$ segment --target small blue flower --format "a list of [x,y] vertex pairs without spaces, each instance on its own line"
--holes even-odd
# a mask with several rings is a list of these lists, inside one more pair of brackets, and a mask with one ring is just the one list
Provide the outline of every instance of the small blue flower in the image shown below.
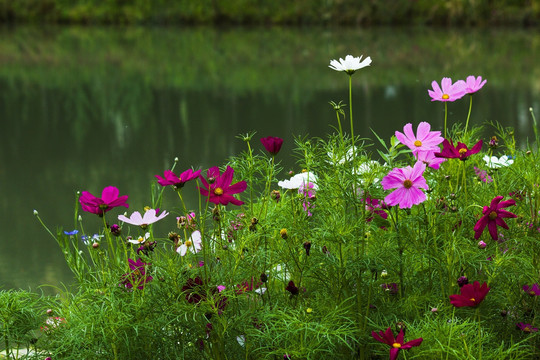
[[70,231],[64,231],[64,234],[67,235],[72,236],[77,234],[78,232],[78,230],[74,230]]
[[99,242],[102,237],[104,237],[104,235],[94,234],[94,235],[90,237],[91,236],[83,235],[81,238],[84,244],[86,245],[90,245],[94,242]]

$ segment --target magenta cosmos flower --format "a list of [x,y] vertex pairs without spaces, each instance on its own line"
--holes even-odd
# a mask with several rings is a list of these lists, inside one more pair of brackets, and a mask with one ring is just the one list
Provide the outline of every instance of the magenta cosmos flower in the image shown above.
[[165,170],[163,179],[160,175],[154,175],[158,179],[158,183],[162,186],[172,185],[176,188],[180,188],[184,186],[185,183],[191,180],[198,178],[200,175],[201,170],[193,171],[192,169],[188,169],[182,173],[178,177],[174,172],[170,170]]
[[418,125],[416,137],[413,131],[411,123],[406,124],[403,129],[404,133],[397,131],[395,133],[396,138],[403,144],[410,148],[415,156],[420,151],[438,151],[441,149],[437,146],[444,140],[441,136],[441,131],[430,131],[431,128],[429,123],[425,122],[422,122]]
[[482,77],[480,76],[476,77],[472,76],[468,76],[465,83],[465,92],[468,94],[472,94],[478,91],[484,86],[487,81],[486,79],[482,81]]
[[458,142],[457,146],[454,146],[452,140],[448,141],[447,139],[444,139],[443,143],[443,148],[441,152],[435,153],[435,157],[448,158],[457,158],[463,161],[467,159],[470,156],[479,152],[484,142],[481,140],[474,145],[470,150],[464,143]]
[[477,280],[473,284],[469,284],[462,286],[460,290],[460,294],[450,295],[450,303],[456,307],[475,307],[479,305],[484,299],[490,289],[485,282],[481,285]]
[[139,289],[143,289],[146,283],[150,282],[154,278],[151,276],[146,274],[146,268],[152,264],[144,263],[140,258],[135,261],[131,259],[128,259],[129,267],[131,272],[123,275],[123,278],[121,284],[127,289],[131,289],[136,286]]
[[394,360],[397,359],[400,350],[406,350],[415,347],[420,346],[424,338],[415,339],[408,342],[404,343],[404,333],[402,328],[395,339],[392,331],[390,327],[385,330],[385,332],[381,331],[378,333],[374,331],[372,333],[372,337],[376,340],[380,342],[388,345],[391,347],[390,352],[390,360]]
[[112,186],[108,186],[103,189],[101,198],[96,197],[87,191],[82,191],[82,194],[79,199],[83,210],[92,213],[103,216],[105,212],[109,211],[115,207],[123,206],[127,208],[130,206],[126,202],[128,198],[128,195],[119,196],[119,191],[116,187]]
[[146,211],[142,217],[138,211],[134,211],[128,219],[125,215],[119,215],[117,219],[126,223],[146,228],[147,226],[160,220],[167,216],[170,213],[163,211],[158,217],[155,209],[150,209]]
[[491,202],[490,206],[484,206],[483,211],[483,215],[474,227],[475,235],[475,239],[479,239],[486,226],[493,240],[498,240],[497,225],[507,229],[509,228],[503,218],[516,218],[516,215],[503,209],[504,208],[515,205],[515,200],[511,199],[501,202],[504,196],[496,196]]
[[419,151],[415,156],[417,160],[422,162],[428,166],[434,169],[439,169],[442,162],[446,161],[446,159],[444,158],[437,157],[436,158],[435,153],[439,151]]
[[387,190],[396,188],[397,189],[385,197],[384,201],[387,205],[391,206],[399,204],[399,208],[410,208],[414,205],[419,204],[426,200],[426,195],[419,189],[422,188],[428,190],[429,188],[423,175],[426,165],[418,160],[413,167],[408,166],[404,168],[396,168],[390,171],[390,173],[382,179],[381,183],[384,190]]
[[269,137],[262,138],[260,139],[262,144],[269,153],[274,156],[279,152],[281,148],[283,143],[283,139],[278,137],[277,137],[267,136]]
[[464,81],[460,80],[453,84],[451,78],[444,77],[441,82],[441,88],[436,81],[432,81],[432,86],[433,90],[428,90],[428,93],[432,100],[433,101],[452,102],[461,98],[466,94],[465,85],[466,85]]
[[231,185],[233,179],[234,171],[229,165],[223,174],[220,174],[220,171],[218,167],[212,167],[207,172],[207,179],[200,177],[203,187],[199,187],[199,191],[203,196],[207,197],[210,202],[217,204],[227,205],[229,202],[235,205],[242,205],[244,202],[237,199],[232,195],[245,191],[247,187],[247,183],[244,180]]
[[526,285],[523,286],[523,290],[531,296],[540,296],[540,287],[537,282],[534,284],[530,286]]

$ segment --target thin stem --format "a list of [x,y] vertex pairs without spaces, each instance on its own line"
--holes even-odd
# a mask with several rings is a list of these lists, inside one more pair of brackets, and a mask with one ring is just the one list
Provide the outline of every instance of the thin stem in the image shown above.
[[470,101],[468,114],[465,127],[464,135],[464,137],[467,131],[469,120],[471,112],[472,106],[472,95],[470,95]]
[[447,112],[448,114],[447,107],[447,102],[444,102],[445,106],[445,110],[444,127],[444,138],[447,138]]
[[355,139],[354,135],[353,118],[352,99],[352,75],[349,75],[349,104],[350,122],[351,132],[352,144],[354,150],[354,145]]

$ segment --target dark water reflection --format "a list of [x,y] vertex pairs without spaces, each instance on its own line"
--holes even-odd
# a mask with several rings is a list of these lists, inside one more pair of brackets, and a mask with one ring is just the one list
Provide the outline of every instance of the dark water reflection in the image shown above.
[[[4,288],[35,288],[40,284],[58,285],[71,280],[71,275],[56,244],[41,227],[32,214],[33,209],[38,209],[43,219],[52,227],[72,228],[75,191],[86,189],[97,195],[105,185],[114,185],[130,197],[131,211],[150,203],[149,185],[155,174],[161,174],[178,155],[181,168],[222,165],[227,157],[244,150],[244,144],[235,135],[255,130],[257,134],[253,143],[257,148],[259,137],[270,135],[286,138],[281,155],[286,168],[292,168],[293,135],[325,136],[335,124],[335,116],[327,101],[347,99],[347,77],[327,68],[329,60],[348,54],[372,56],[373,65],[354,76],[355,132],[369,137],[371,128],[386,139],[407,122],[430,121],[434,127],[442,128],[443,105],[429,101],[427,94],[431,81],[450,76],[457,80],[473,73],[488,79],[487,85],[475,98],[471,123],[495,121],[514,127],[522,145],[532,129],[528,108],[532,106],[539,112],[540,68],[536,61],[540,51],[540,35],[531,32],[507,30],[467,31],[422,29],[255,29],[83,28],[29,28],[1,29],[0,52],[0,110],[1,124],[0,180],[4,194],[0,199],[0,286]],[[450,123],[465,120],[468,102],[451,103]],[[167,195],[164,208],[176,206],[174,197]],[[175,229],[172,217],[163,231]]]

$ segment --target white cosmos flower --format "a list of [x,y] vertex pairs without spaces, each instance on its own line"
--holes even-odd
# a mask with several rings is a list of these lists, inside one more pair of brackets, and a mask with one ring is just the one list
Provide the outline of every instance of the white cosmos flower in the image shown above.
[[318,191],[317,180],[317,176],[310,172],[303,172],[298,174],[297,174],[292,177],[288,180],[279,181],[278,186],[285,189],[298,189],[309,182],[313,183],[313,189]]
[[504,155],[499,158],[495,156],[488,157],[490,156],[486,155],[483,158],[487,166],[493,169],[496,169],[501,167],[505,167],[510,165],[513,164],[514,160],[509,158],[508,156]]
[[131,239],[127,241],[130,242],[130,243],[138,245],[138,244],[142,244],[150,237],[150,233],[148,231],[144,236],[140,236],[136,239]]
[[331,60],[329,67],[334,70],[339,71],[344,71],[351,75],[357,70],[370,65],[372,61],[369,56],[362,61],[361,62],[362,56],[358,57],[354,57],[351,55],[347,55],[344,59],[340,58],[339,61],[335,60]]
[[198,252],[202,249],[202,242],[201,233],[197,230],[192,233],[189,240],[186,240],[183,244],[178,247],[176,251],[182,256],[186,254],[188,249],[194,254]]

